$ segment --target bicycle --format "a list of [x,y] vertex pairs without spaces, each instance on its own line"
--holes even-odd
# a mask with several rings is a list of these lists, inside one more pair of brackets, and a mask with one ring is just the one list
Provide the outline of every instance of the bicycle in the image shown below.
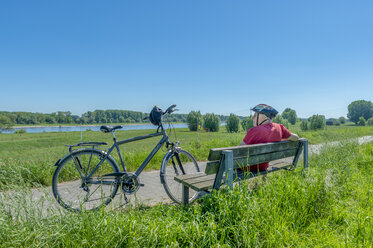
[[[161,182],[168,196],[176,203],[181,203],[182,199],[182,185],[174,181],[174,177],[183,174],[192,174],[200,171],[198,164],[195,159],[191,154],[180,147],[178,140],[174,143],[169,141],[169,137],[162,123],[162,117],[175,111],[176,105],[172,105],[165,111],[160,113],[160,119],[156,133],[149,134],[123,140],[117,141],[114,132],[123,126],[101,126],[100,131],[112,134],[114,143],[107,151],[101,150],[97,148],[108,144],[105,142],[84,142],[72,145],[67,145],[69,148],[69,153],[55,163],[56,168],[53,175],[52,184],[52,191],[54,196],[60,205],[68,210],[75,212],[79,212],[83,209],[88,210],[96,210],[109,204],[116,195],[120,186],[127,204],[127,199],[126,194],[132,194],[138,191],[141,186],[145,186],[140,182],[139,176],[149,162],[165,143],[168,151],[161,162],[160,175]],[[158,136],[162,136],[162,138],[134,173],[127,171],[119,145]],[[123,170],[121,171],[116,160],[110,155],[115,148],[116,150]],[[191,194],[190,201],[193,201],[197,196],[197,191]],[[89,146],[89,148],[80,148],[83,146]],[[152,116],[153,108],[150,117]]]

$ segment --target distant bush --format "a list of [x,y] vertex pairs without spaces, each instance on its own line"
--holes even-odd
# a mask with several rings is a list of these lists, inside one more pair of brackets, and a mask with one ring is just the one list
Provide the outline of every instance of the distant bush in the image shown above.
[[334,118],[331,118],[325,121],[327,126],[328,125],[331,126],[329,125],[334,125],[339,126],[340,125],[340,121],[339,120]]
[[220,120],[219,116],[212,113],[208,113],[203,116],[203,127],[211,132],[215,132],[219,131],[220,124]]
[[24,129],[19,129],[21,130],[17,130],[13,133],[18,134],[22,134],[26,133],[26,130]]
[[345,124],[346,122],[346,118],[344,117],[339,117],[339,119],[338,119],[341,124]]
[[252,118],[252,116],[248,116],[250,117],[246,117],[241,121],[241,125],[244,131],[246,131],[254,126]]
[[306,120],[304,120],[300,123],[300,127],[302,131],[306,131],[309,130],[309,122]]
[[373,126],[373,117],[368,119],[366,124],[370,126]]
[[313,130],[321,129],[325,128],[325,117],[322,115],[314,115],[310,117],[310,129]]
[[357,125],[360,126],[365,126],[366,125],[366,121],[364,117],[360,117],[358,122]]
[[238,132],[239,130],[239,128],[240,120],[238,116],[232,113],[231,113],[226,122],[226,126],[227,132],[231,133],[234,132]]
[[282,117],[281,115],[277,115],[272,121],[275,123],[277,123],[281,124],[287,128],[289,128],[289,121],[283,118]]
[[192,111],[188,114],[187,119],[187,123],[190,131],[197,131],[198,125],[202,125],[203,124],[203,120],[202,115],[200,112],[201,111]]

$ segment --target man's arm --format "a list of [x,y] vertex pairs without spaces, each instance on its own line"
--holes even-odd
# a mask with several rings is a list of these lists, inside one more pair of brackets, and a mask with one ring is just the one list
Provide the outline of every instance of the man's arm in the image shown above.
[[244,141],[242,141],[239,145],[239,146],[246,145]]
[[293,133],[290,135],[291,136],[286,139],[292,141],[297,141],[299,138],[297,134],[293,134]]

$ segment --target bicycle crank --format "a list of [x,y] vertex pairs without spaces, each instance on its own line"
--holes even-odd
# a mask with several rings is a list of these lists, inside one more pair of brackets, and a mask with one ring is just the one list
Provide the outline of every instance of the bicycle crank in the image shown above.
[[138,190],[140,186],[144,186],[144,184],[141,184],[139,177],[135,174],[130,172],[126,172],[121,178],[122,191],[128,194],[132,194]]

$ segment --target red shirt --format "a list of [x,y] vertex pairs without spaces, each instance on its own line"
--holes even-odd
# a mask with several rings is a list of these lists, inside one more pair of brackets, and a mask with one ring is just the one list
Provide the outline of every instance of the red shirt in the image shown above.
[[[243,140],[245,144],[249,145],[250,144],[266,143],[273,142],[278,142],[291,136],[291,132],[285,128],[282,124],[274,123],[267,123],[249,129],[246,135]],[[267,162],[268,163],[264,163],[247,167],[244,169],[249,168],[251,172],[252,171],[257,171],[259,165],[259,170],[265,170],[269,167],[269,163]]]

